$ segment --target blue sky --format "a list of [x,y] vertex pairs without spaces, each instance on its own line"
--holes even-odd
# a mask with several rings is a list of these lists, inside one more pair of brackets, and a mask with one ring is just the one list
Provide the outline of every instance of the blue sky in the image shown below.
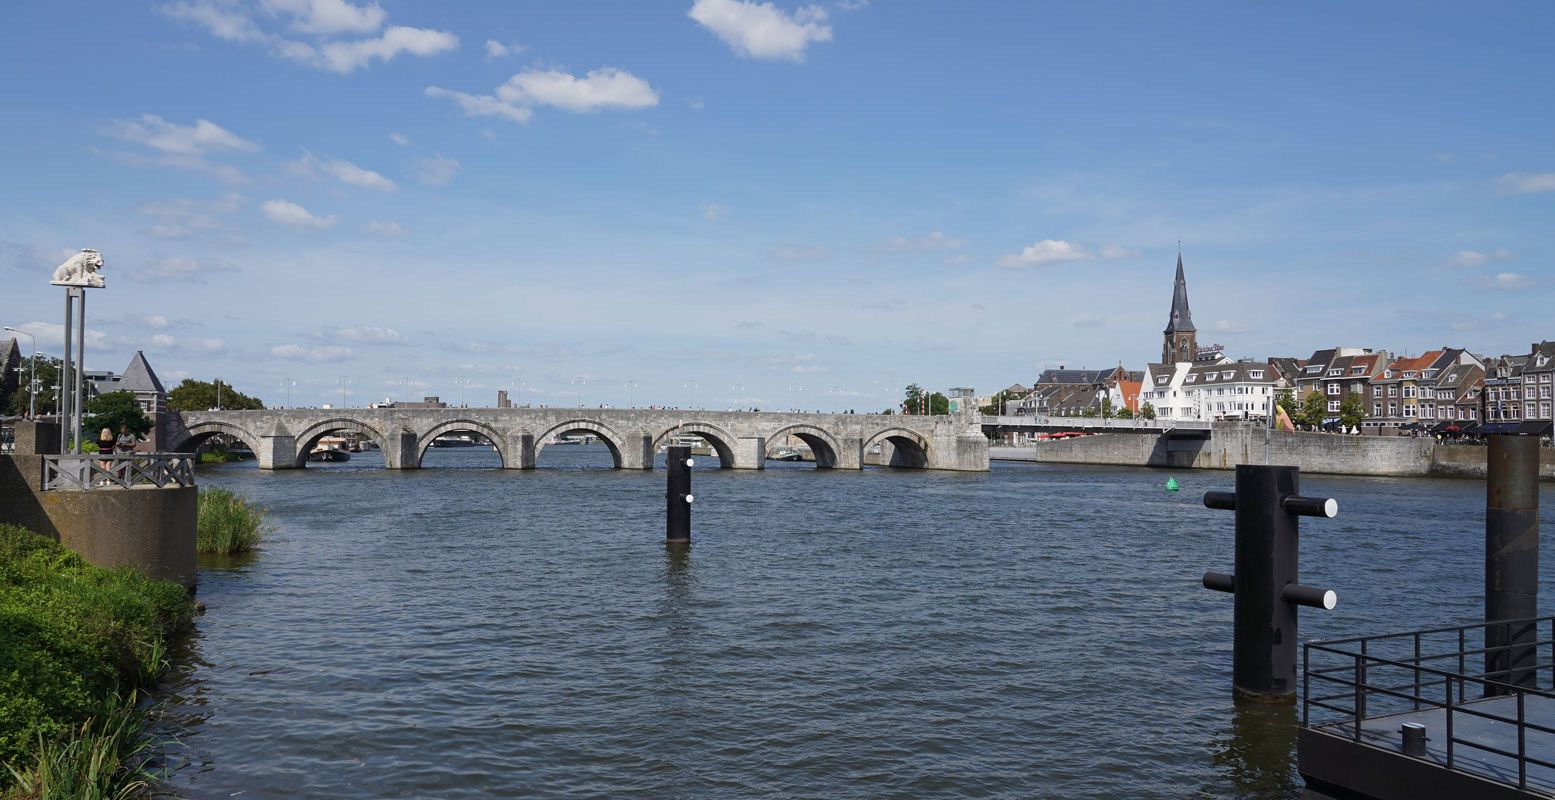
[[17,3],[0,32],[0,171],[0,323],[32,331],[56,355],[62,303],[47,274],[75,248],[103,251],[109,288],[91,293],[88,368],[119,369],[141,348],[165,379],[219,376],[271,402],[337,403],[346,378],[348,402],[427,394],[488,405],[499,387],[538,403],[689,405],[882,409],[908,381],[993,391],[1050,366],[1139,366],[1157,356],[1180,238],[1200,337],[1240,356],[1298,355],[1341,344],[1415,353],[1447,344],[1500,354],[1555,335],[1555,105],[1555,4],[1316,3],[1277,9],[1242,3],[751,3],[738,0],[596,3],[355,3],[338,0]]

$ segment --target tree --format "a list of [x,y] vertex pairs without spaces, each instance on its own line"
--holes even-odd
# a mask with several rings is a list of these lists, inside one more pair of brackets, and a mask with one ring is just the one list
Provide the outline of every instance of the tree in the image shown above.
[[1327,414],[1327,401],[1324,395],[1317,391],[1312,391],[1303,398],[1299,411],[1300,417],[1294,419],[1313,428],[1319,428]]
[[1120,419],[1133,419],[1135,415],[1131,409],[1125,407],[1118,410],[1117,417]]
[[[35,405],[38,414],[53,413],[56,409],[57,386],[61,361],[41,354],[37,356],[36,377],[39,388]],[[6,404],[0,407],[0,416],[19,415],[26,412],[28,399],[25,389],[28,377],[28,358],[22,361],[22,371],[19,375],[19,389],[11,395]]]
[[990,403],[980,408],[981,413],[988,415],[1003,415],[1006,402],[1020,399],[1020,396],[1007,390],[1001,390],[992,397]]
[[218,408],[218,385],[220,386],[219,407],[223,409],[240,410],[262,410],[264,406],[261,400],[237,391],[223,381],[204,382],[185,378],[179,385],[168,392],[168,409],[176,411],[203,411]]
[[1340,422],[1347,428],[1358,428],[1366,416],[1365,402],[1361,393],[1352,391],[1342,400],[1339,409]]
[[101,394],[87,402],[85,410],[87,414],[83,422],[84,439],[96,439],[97,432],[106,427],[116,435],[122,427],[126,427],[132,433],[140,437],[150,431],[152,424],[140,408],[132,392],[118,391]]
[[1285,410],[1286,414],[1293,422],[1297,421],[1300,413],[1300,408],[1295,398],[1294,390],[1290,389],[1282,389],[1277,391],[1276,396],[1276,402],[1278,407]]
[[910,415],[922,415],[926,414],[945,415],[949,413],[949,399],[942,394],[937,392],[925,394],[924,389],[914,382],[906,387],[902,413]]
[[1153,405],[1147,401],[1142,407],[1140,413],[1140,417],[1147,420],[1155,420],[1157,417],[1156,411]]
[[1104,419],[1111,419],[1114,415],[1112,402],[1110,397],[1103,397],[1101,404],[1101,417]]
[[1081,410],[1080,415],[1083,418],[1094,418],[1098,416],[1098,412],[1095,406],[1087,406]]

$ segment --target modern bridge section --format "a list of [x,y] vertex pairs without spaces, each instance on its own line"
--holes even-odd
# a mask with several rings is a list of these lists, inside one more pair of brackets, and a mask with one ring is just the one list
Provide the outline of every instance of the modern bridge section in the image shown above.
[[1174,438],[1208,438],[1213,425],[1209,420],[1111,419],[1038,415],[989,415],[981,417],[981,425],[985,432],[994,435],[1010,432],[1046,432],[1077,431],[1089,433],[1135,433],[1164,434]]
[[595,436],[609,448],[616,468],[651,469],[657,449],[676,436],[695,436],[710,443],[724,468],[763,469],[769,446],[776,447],[791,434],[809,445],[820,468],[861,469],[865,464],[961,471],[987,471],[989,445],[976,416],[922,416],[539,408],[491,409],[444,409],[314,409],[184,412],[177,414],[169,438],[174,449],[191,453],[213,436],[224,433],[242,441],[255,452],[260,469],[302,468],[312,447],[325,435],[352,432],[378,443],[388,469],[416,469],[435,438],[452,433],[475,433],[493,443],[506,469],[533,469],[543,448],[561,435],[583,433]]

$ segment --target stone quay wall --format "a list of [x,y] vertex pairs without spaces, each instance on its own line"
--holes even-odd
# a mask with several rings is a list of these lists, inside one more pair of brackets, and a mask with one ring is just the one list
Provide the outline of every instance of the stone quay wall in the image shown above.
[[[1271,430],[1250,424],[1215,424],[1209,440],[1175,439],[1165,435],[1143,434],[1105,434],[1047,442],[1025,447],[990,447],[989,459],[1031,462],[1136,466],[1188,469],[1232,469],[1238,464],[1274,464],[1298,466],[1304,473],[1405,477],[1449,477],[1484,478],[1487,447],[1439,444],[1428,438],[1353,436]],[[1555,480],[1555,450],[1541,450],[1540,480]]]

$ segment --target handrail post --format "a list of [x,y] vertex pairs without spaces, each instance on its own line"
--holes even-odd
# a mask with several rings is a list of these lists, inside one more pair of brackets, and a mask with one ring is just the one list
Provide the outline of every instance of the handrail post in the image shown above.
[[[1523,687],[1536,682],[1535,671],[1529,668],[1538,655],[1531,644],[1536,638],[1536,626],[1507,624],[1503,621],[1528,619],[1537,616],[1539,541],[1539,441],[1532,436],[1490,436],[1487,463],[1484,574],[1485,623],[1503,623],[1485,627],[1485,670],[1488,676],[1501,674],[1500,683]],[[1505,694],[1510,689],[1486,685],[1485,696]]]
[[1518,789],[1527,789],[1527,778],[1525,710],[1525,693],[1521,691],[1516,691],[1518,764],[1519,778]]
[[[1445,714],[1446,752],[1447,769],[1453,768],[1454,754],[1454,725],[1453,714],[1454,708],[1452,686],[1452,676],[1448,675],[1444,679],[1446,699]],[[1462,699],[1462,682],[1461,677],[1459,681],[1460,703]]]
[[1354,695],[1353,702],[1353,737],[1358,743],[1361,739],[1361,722],[1364,712],[1364,703],[1362,694],[1363,672],[1360,654],[1352,654],[1354,663],[1353,668]]
[[1415,689],[1414,692],[1414,711],[1420,711],[1421,689],[1421,675],[1420,671],[1421,665],[1421,642],[1420,633],[1416,632],[1413,637],[1414,641],[1414,650],[1413,669]]

